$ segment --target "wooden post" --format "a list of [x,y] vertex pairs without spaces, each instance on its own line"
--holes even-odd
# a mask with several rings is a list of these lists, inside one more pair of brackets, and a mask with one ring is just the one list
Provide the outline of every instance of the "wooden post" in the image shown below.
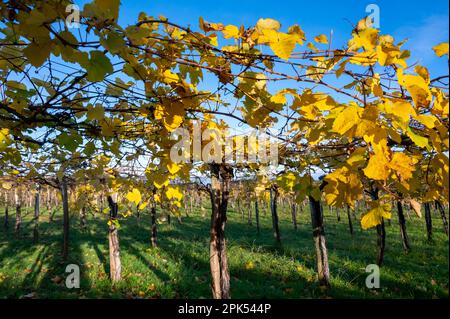
[[226,215],[229,196],[230,182],[233,175],[233,171],[231,167],[225,164],[220,164],[210,163],[211,177],[211,183],[210,194],[212,210],[210,232],[210,266],[212,278],[212,282],[211,286],[214,299],[230,299],[230,277],[227,258],[225,234],[225,228],[227,217]]
[[315,199],[311,196],[309,196],[310,209],[311,213],[311,220],[313,231],[313,237],[315,245],[317,268],[318,278],[320,286],[330,286],[330,276],[328,260],[328,256],[325,237],[325,233],[323,223],[323,213],[321,205],[319,201]]
[[109,243],[110,271],[110,278],[113,283],[121,280],[121,269],[120,248],[119,241],[118,230],[115,223],[118,217],[118,206],[117,201],[118,193],[113,193],[107,197],[110,212],[109,217],[109,237],[108,235]]
[[279,228],[278,218],[277,207],[278,193],[278,189],[276,185],[273,185],[270,190],[270,197],[271,207],[272,221],[274,236],[277,242],[279,243],[281,242],[281,238]]

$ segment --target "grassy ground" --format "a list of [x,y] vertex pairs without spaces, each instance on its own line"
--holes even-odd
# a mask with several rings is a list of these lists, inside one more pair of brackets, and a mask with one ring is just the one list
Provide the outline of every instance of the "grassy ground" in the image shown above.
[[[77,216],[72,217],[70,239],[70,255],[67,263],[62,262],[60,256],[62,233],[62,217],[59,212],[52,223],[48,223],[48,215],[43,211],[40,222],[40,238],[38,243],[33,244],[31,214],[25,215],[21,239],[15,239],[12,230],[13,220],[11,216],[9,234],[0,229],[0,298],[18,298],[22,297],[55,298],[211,298],[208,256],[209,218],[207,210],[198,211],[179,224],[172,218],[172,224],[161,223],[158,230],[159,248],[150,249],[150,216],[143,214],[139,223],[134,215],[121,222],[120,237],[123,281],[113,287],[108,279],[108,247],[106,219],[102,216],[89,217],[87,231],[80,230]],[[427,243],[424,220],[413,216],[406,222],[412,250],[408,255],[402,249],[397,219],[393,218],[391,226],[387,224],[387,245],[384,265],[381,270],[381,289],[369,290],[365,285],[365,266],[375,262],[376,250],[376,234],[374,230],[362,231],[358,222],[354,221],[355,232],[353,236],[349,234],[346,214],[342,214],[342,220],[337,222],[336,215],[324,209],[332,286],[329,290],[320,289],[316,283],[315,260],[311,231],[309,211],[300,214],[298,231],[294,231],[287,208],[280,211],[280,225],[283,245],[276,245],[272,235],[270,214],[261,212],[261,233],[257,235],[255,225],[250,225],[236,212],[230,211],[226,231],[231,279],[231,295],[235,298],[448,298],[448,256],[448,239],[442,229],[442,223],[437,213],[433,213],[434,241]],[[68,262],[80,265],[81,275],[81,289],[69,289],[64,286],[65,268]]]

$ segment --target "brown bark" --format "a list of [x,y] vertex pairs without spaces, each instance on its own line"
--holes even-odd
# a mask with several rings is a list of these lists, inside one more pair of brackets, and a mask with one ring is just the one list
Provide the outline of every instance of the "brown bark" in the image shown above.
[[150,210],[151,216],[151,246],[153,247],[157,247],[157,220],[156,205],[157,204],[153,203],[151,205],[151,212]]
[[246,204],[246,208],[248,212],[248,218],[247,223],[248,225],[252,225],[252,211],[250,203],[250,201],[247,206]]
[[432,219],[431,214],[430,203],[425,203],[424,208],[425,206],[425,220],[426,224],[427,236],[428,241],[431,241],[432,239]]
[[377,242],[378,250],[377,261],[377,265],[380,266],[382,265],[384,259],[385,245],[385,240],[386,234],[385,229],[384,218],[381,218],[381,224],[380,224],[376,226],[377,234]]
[[277,208],[278,194],[278,189],[276,185],[274,185],[270,190],[270,197],[271,207],[272,221],[274,236],[277,242],[279,243],[281,242],[281,238],[280,234],[278,216]]
[[83,206],[80,211],[80,224],[82,229],[85,230],[87,227],[87,217],[86,208],[87,207]]
[[313,237],[315,245],[317,268],[318,278],[320,286],[330,286],[330,276],[328,260],[328,256],[326,244],[325,233],[323,223],[323,213],[322,208],[320,202],[315,199],[311,196],[309,196],[310,209],[311,213],[311,220],[313,231]]
[[351,216],[350,207],[347,206],[347,213],[349,228],[350,234],[353,235],[353,226]]
[[443,205],[438,201],[436,201],[436,205],[440,213],[443,224],[444,232],[445,232],[448,237],[449,235],[449,228],[448,224],[447,219]]
[[121,269],[120,248],[119,241],[118,230],[115,224],[115,220],[117,222],[118,214],[117,193],[112,193],[114,194],[108,196],[107,199],[109,207],[110,212],[109,217],[110,221],[109,226],[109,237],[108,235],[109,243],[110,272],[110,278],[113,283],[121,280]]
[[[382,265],[384,258],[385,247],[386,239],[386,235],[384,219],[382,216],[380,224],[376,226],[377,236],[377,265],[380,266]],[[376,188],[369,192],[371,199],[375,201],[379,199],[378,194],[378,189]],[[366,202],[366,206],[367,208],[367,204]]]
[[407,252],[409,252],[410,248],[408,237],[406,229],[406,223],[403,208],[401,201],[397,201],[397,211],[400,229],[400,234],[401,234],[403,249]]
[[291,205],[291,208],[292,222],[295,230],[297,231],[298,227],[297,226],[297,206],[295,202],[294,201]]
[[227,258],[225,235],[225,227],[227,219],[226,215],[229,196],[230,181],[233,175],[232,168],[225,164],[219,164],[213,163],[211,166],[211,184],[210,195],[212,208],[210,234],[210,266],[212,278],[212,282],[211,286],[214,299],[230,299],[230,277]]

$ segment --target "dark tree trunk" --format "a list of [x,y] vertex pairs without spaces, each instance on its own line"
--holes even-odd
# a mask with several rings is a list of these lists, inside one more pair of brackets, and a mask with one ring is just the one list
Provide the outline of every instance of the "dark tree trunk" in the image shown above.
[[341,218],[340,215],[340,211],[336,206],[336,210],[337,222],[340,222]]
[[297,225],[297,206],[295,202],[293,202],[291,206],[292,223],[293,223],[294,230],[296,230],[296,232],[298,228]]
[[210,266],[212,278],[212,282],[211,286],[214,299],[230,299],[230,277],[228,265],[226,249],[225,232],[224,232],[227,219],[227,206],[229,197],[230,183],[233,173],[232,168],[225,164],[217,164],[213,163],[211,166],[211,186],[210,193],[212,209],[210,233]]
[[15,208],[16,212],[15,227],[15,235],[17,238],[20,237],[21,225],[22,221],[21,210],[21,199],[17,191],[15,193]]
[[118,211],[117,194],[112,194],[107,197],[110,212],[109,215],[110,222],[109,223],[109,237],[108,235],[109,243],[110,272],[110,278],[113,283],[121,280],[121,271],[120,248],[119,241],[118,230],[115,223],[118,217]]
[[156,207],[156,203],[152,203],[151,208],[151,212],[150,210],[151,216],[151,246],[155,248],[156,246],[157,248],[157,218]]
[[279,243],[281,242],[281,238],[279,228],[278,214],[277,210],[278,192],[277,186],[274,185],[270,190],[271,213],[272,217],[272,222],[275,240]]
[[6,203],[5,210],[4,225],[5,231],[8,231],[9,225],[9,216],[8,207],[8,203]]
[[409,242],[406,229],[406,225],[404,213],[403,208],[401,201],[397,201],[397,210],[401,236],[402,240],[403,248],[406,252],[409,252],[410,248]]
[[[377,257],[377,265],[380,266],[383,264],[385,248],[386,236],[384,219],[382,216],[380,224],[376,226],[377,236],[377,250],[378,248]],[[375,189],[370,192],[370,197],[375,201],[379,199],[378,193],[378,189]],[[365,202],[366,206],[366,210],[367,208],[367,202]]]
[[436,201],[436,205],[440,213],[443,224],[444,232],[445,232],[448,237],[449,235],[449,228],[448,224],[447,219],[443,205],[438,201]]
[[63,178],[61,184],[61,190],[63,209],[63,239],[62,256],[64,261],[67,260],[69,247],[69,209],[68,200],[67,183],[65,179],[66,178]]
[[377,265],[380,266],[382,265],[384,259],[385,245],[385,238],[386,234],[385,229],[384,219],[382,217],[381,222],[382,223],[376,226],[377,234],[377,242],[378,250],[377,261]]
[[259,211],[258,200],[255,200],[255,215],[257,231],[258,235],[260,232],[260,228],[259,215]]
[[350,207],[347,207],[347,213],[349,228],[350,234],[353,235],[353,226],[351,216]]
[[87,226],[87,217],[86,208],[84,205],[81,209],[80,214],[80,218],[81,228],[84,230],[86,230]]
[[35,195],[34,212],[34,218],[33,223],[34,221],[33,238],[34,242],[37,242],[39,239],[39,225],[40,205],[40,188],[39,186]]
[[425,203],[425,220],[426,224],[427,236],[428,241],[431,241],[432,239],[432,219],[431,214],[430,203]]
[[252,211],[250,201],[247,206],[246,204],[246,208],[248,212],[248,222],[247,220],[248,225],[252,225]]
[[170,226],[171,222],[171,216],[169,212],[167,215],[167,222]]
[[315,245],[317,268],[318,278],[320,286],[330,286],[330,276],[328,260],[328,256],[326,244],[325,233],[323,223],[323,213],[322,208],[320,202],[316,200],[311,196],[309,196],[310,209],[311,215],[311,220],[313,231],[313,237]]

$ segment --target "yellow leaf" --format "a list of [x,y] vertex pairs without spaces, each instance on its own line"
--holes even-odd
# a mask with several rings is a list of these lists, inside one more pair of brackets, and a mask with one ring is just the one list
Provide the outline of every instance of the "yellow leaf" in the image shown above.
[[292,190],[295,185],[296,180],[296,176],[295,174],[291,172],[288,172],[281,175],[276,178],[276,181],[279,186],[286,191],[292,191]]
[[295,36],[280,32],[278,32],[272,29],[265,29],[262,36],[259,41],[263,43],[268,43],[273,52],[279,57],[285,60],[288,60],[291,54],[295,47],[296,43],[296,38]]
[[225,39],[234,38],[236,39],[239,38],[239,30],[236,26],[232,25],[227,25],[222,31],[223,35]]
[[138,207],[139,211],[140,210],[146,209],[144,208],[147,207],[149,203],[147,200],[146,202],[142,202]]
[[142,198],[141,194],[139,190],[135,188],[134,187],[132,191],[127,193],[126,198],[130,201],[136,204],[137,205],[139,204]]
[[430,82],[430,77],[429,72],[427,68],[419,65],[417,65],[414,69],[415,72],[419,75],[428,83]]
[[436,124],[437,119],[435,116],[431,115],[420,115],[414,118],[423,124],[428,128],[431,129],[435,127],[435,122]]
[[440,57],[444,55],[448,55],[449,51],[449,44],[450,43],[446,42],[435,46],[432,48],[437,56]]
[[183,196],[181,192],[179,187],[176,187],[168,186],[166,192],[165,191],[166,196],[169,200],[174,199],[178,201],[180,201],[181,200]]
[[156,105],[155,112],[154,110],[155,119],[162,121],[166,129],[171,132],[178,128],[182,124],[186,112],[185,111],[183,103],[178,101],[173,103],[169,103],[166,105],[162,105],[160,104]]
[[181,166],[176,163],[172,162],[171,162],[167,164],[167,167],[170,173],[171,174],[173,175],[177,173],[181,168]]
[[391,162],[389,163],[389,167],[393,170],[397,172],[397,173],[400,177],[402,181],[410,179],[412,177],[412,173],[415,169],[414,165],[415,161],[411,158],[406,155],[407,154],[397,152],[393,156]]
[[361,48],[362,47],[367,51],[372,51],[375,47],[377,43],[379,30],[372,28],[366,28],[354,34],[354,38],[349,41],[349,49],[353,51],[355,51]]
[[376,226],[380,224],[381,224],[382,218],[390,219],[391,217],[391,206],[388,204],[380,204],[379,202],[375,202],[376,206],[369,211],[362,217],[361,221],[361,225],[363,229],[368,229]]
[[325,195],[325,199],[328,205],[337,206],[342,206],[347,205],[353,208],[355,201],[359,200],[362,196],[363,186],[359,177],[354,171],[350,171],[347,167],[341,167],[326,176],[325,179],[328,183],[324,188],[323,191]]
[[9,129],[5,128],[1,128],[3,129],[0,129],[0,149],[2,149],[2,147],[6,147],[9,139],[8,137],[9,133]]
[[328,44],[328,41],[327,36],[326,36],[322,34],[317,36],[314,39],[315,41],[319,43]]
[[407,134],[416,145],[420,147],[424,148],[428,146],[428,140],[427,138],[417,134],[413,132],[411,128],[408,127],[407,132]]
[[402,120],[403,123],[408,124],[411,116],[414,117],[416,116],[416,112],[413,107],[410,103],[404,100],[398,99],[393,100],[389,99],[390,100],[386,99],[386,103],[385,108],[386,112],[390,113],[395,115]]
[[377,153],[375,154],[370,156],[370,158],[367,167],[363,169],[364,173],[368,178],[376,180],[386,180],[389,176],[388,160],[386,158],[383,153]]
[[266,29],[274,30],[276,31],[280,29],[281,28],[281,24],[277,21],[273,19],[268,18],[266,19],[261,19],[263,18],[259,19],[256,25],[256,29],[260,32],[261,32]]
[[159,189],[163,187],[168,185],[169,184],[169,180],[166,175],[156,174],[154,174],[154,178],[153,183],[155,187]]
[[172,83],[176,83],[180,80],[179,79],[178,75],[173,73],[169,70],[165,70],[163,73],[163,82],[168,84]]
[[255,267],[253,262],[251,261],[247,262],[245,265],[245,269],[250,270],[255,268],[253,267]]
[[432,97],[427,81],[421,76],[411,75],[404,75],[402,69],[398,69],[397,74],[399,84],[406,88],[410,94],[416,107],[426,107],[430,104]]
[[353,137],[357,126],[360,122],[360,118],[363,111],[364,110],[357,105],[353,103],[344,107],[343,111],[338,114],[333,123],[332,131],[349,137]]

